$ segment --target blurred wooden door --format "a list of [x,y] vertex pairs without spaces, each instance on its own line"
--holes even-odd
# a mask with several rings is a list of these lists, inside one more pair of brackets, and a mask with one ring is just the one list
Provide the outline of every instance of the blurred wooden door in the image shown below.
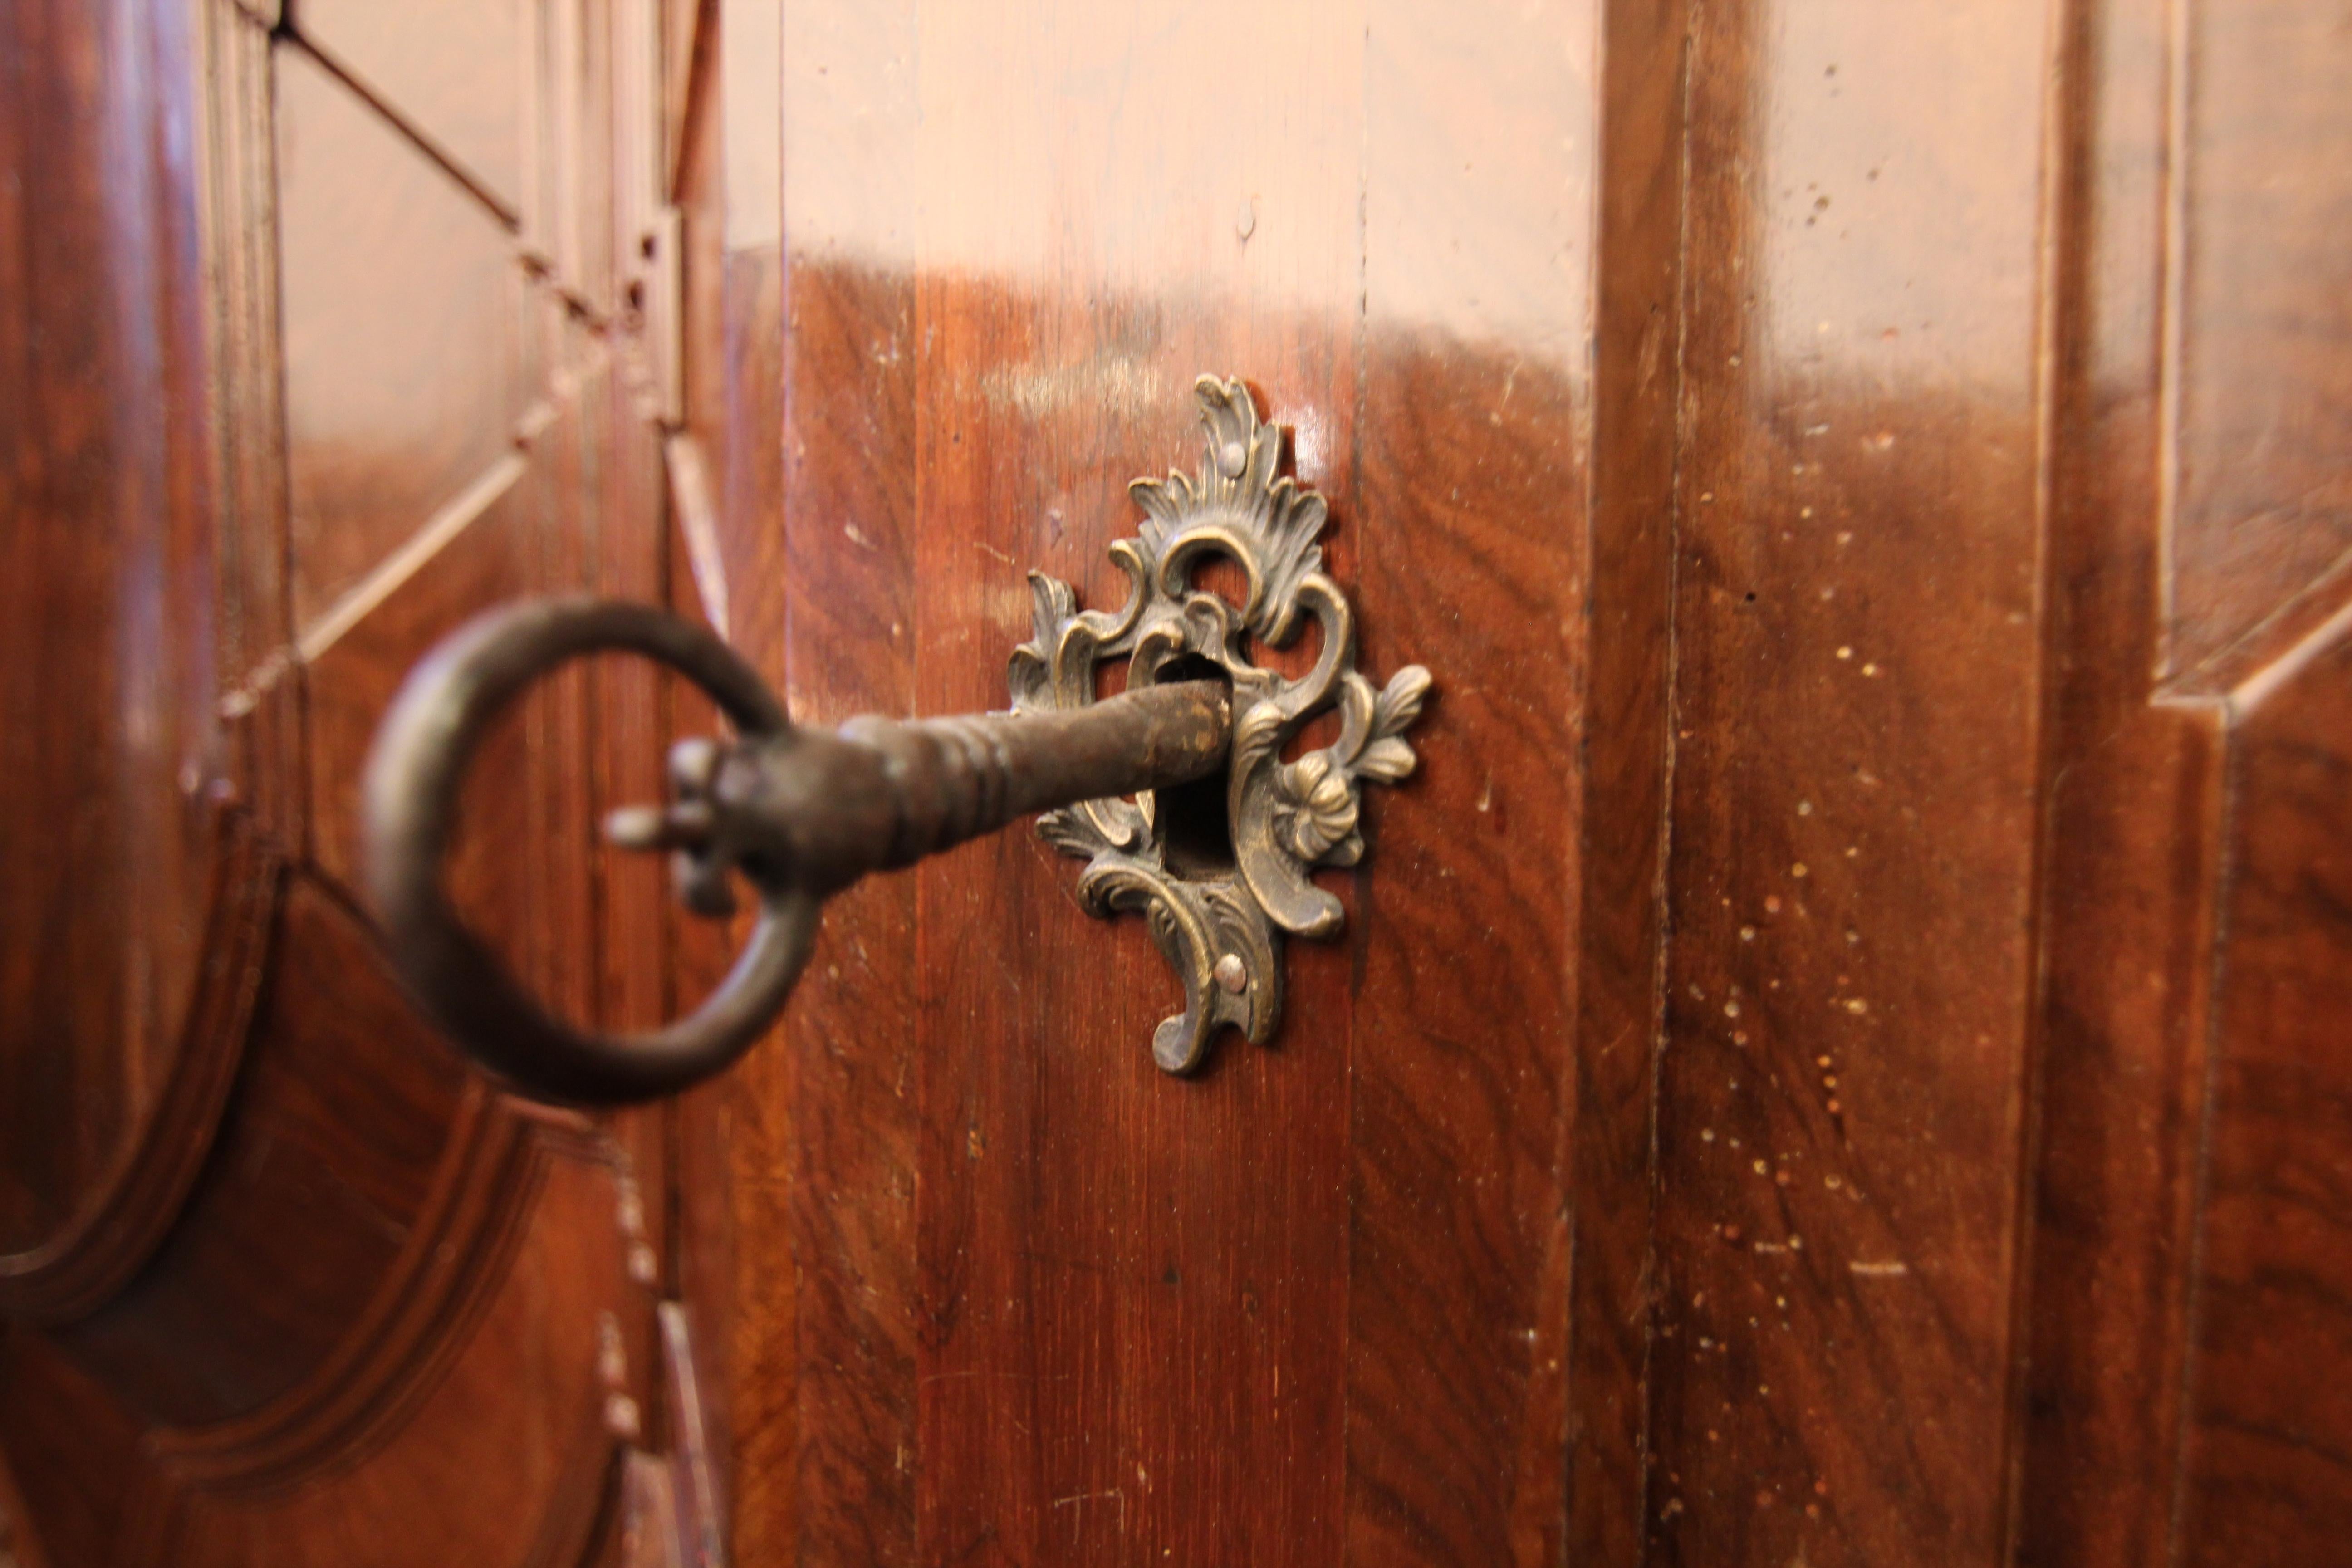
[[[509,1100],[462,1063],[402,1002],[353,900],[356,771],[393,685],[433,640],[483,605],[562,586],[658,597],[668,572],[661,429],[675,419],[675,385],[649,327],[672,146],[695,15],[670,37],[652,0],[28,5],[0,18],[3,343],[10,392],[4,678],[9,733],[0,1092],[0,1492],[24,1564],[560,1563],[617,1560],[647,1448],[673,1442],[655,1310],[679,1278],[667,1194],[679,1121],[648,1114],[598,1122]],[[503,733],[468,816],[453,885],[522,973],[576,1016],[644,1019],[660,1012],[667,967],[657,879],[580,854],[600,800],[657,782],[659,695],[642,672],[595,668],[541,693]]]

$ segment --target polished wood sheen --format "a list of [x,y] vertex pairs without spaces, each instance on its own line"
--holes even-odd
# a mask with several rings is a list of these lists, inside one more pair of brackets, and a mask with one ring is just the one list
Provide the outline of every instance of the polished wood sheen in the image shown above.
[[2000,1552],[2029,1050],[2042,664],[2036,637],[2038,110],[2046,78],[2032,0],[1906,18],[1863,10],[1725,14],[1693,39],[1689,136],[1696,150],[1687,195],[1688,281],[1675,627],[1675,717],[1658,1151],[1651,1513],[1663,1550],[1684,1561],[1979,1561]]
[[[801,1138],[793,1314],[743,1321],[768,1415],[738,1419],[739,1443],[793,1445],[799,1486],[752,1480],[740,1538],[796,1542],[803,1561],[1799,1562],[2152,1562],[2222,1539],[2293,1560],[2301,1513],[2198,1468],[2254,1463],[2206,1433],[2186,1371],[2223,1295],[2191,1262],[2244,1212],[2207,1198],[2206,1039],[2225,932],[2235,692],[2305,658],[2338,605],[2326,458],[2331,262],[2287,263],[2338,234],[2318,9],[2018,4],[1903,17],[1798,2],[1444,16],[1413,4],[1262,13],[783,7],[785,616],[751,644],[818,711],[985,701],[1032,563],[1104,592],[1097,552],[1125,526],[1117,482],[1183,442],[1159,389],[1232,353],[1334,507],[1333,558],[1362,599],[1368,648],[1438,669],[1428,758],[1370,876],[1351,879],[1349,973],[1296,954],[1303,1005],[1278,1046],[1172,1088],[1100,1051],[1133,1012],[1074,970],[1150,988],[1131,937],[1071,928],[1034,847],[985,845],[887,889],[821,952],[822,989],[787,1029],[827,1070],[759,1093]],[[2262,1417],[2316,1492],[2330,1395]],[[767,595],[774,523],[729,519],[730,592]],[[2240,73],[2303,40],[2275,99]],[[2284,247],[2245,244],[2244,201],[2293,232]],[[782,1243],[749,1222],[736,1237],[745,1274]],[[1345,1103],[1345,1144],[1309,1107]]]
[[[739,1453],[797,1422],[801,1489],[738,1510],[739,1540],[771,1540],[788,1507],[805,1562],[900,1562],[963,1552],[1329,1561],[1351,1539],[1541,1557],[1559,1535],[1566,1329],[1561,999],[1538,1005],[1491,1077],[1501,1103],[1455,1100],[1459,1051],[1428,1037],[1410,996],[1423,937],[1370,931],[1349,952],[1295,952],[1293,1022],[1274,1051],[1240,1054],[1186,1086],[1085,1042],[1142,1037],[1166,983],[1139,931],[1072,926],[1050,856],[1013,837],[918,873],[916,905],[886,882],[844,900],[786,1028],[804,1052],[792,1107],[803,1143],[796,1318],[746,1324],[763,1367],[777,1333],[798,1334],[799,1405],[738,1426]],[[1328,545],[1344,579],[1366,571],[1352,517],[1364,371],[1349,319],[1368,264],[1396,322],[1378,383],[1399,452],[1383,478],[1392,605],[1407,582],[1442,595],[1402,631],[1368,616],[1367,642],[1400,659],[1502,603],[1576,604],[1575,522],[1579,415],[1569,365],[1448,364],[1445,331],[1575,332],[1549,297],[1575,269],[1576,205],[1521,237],[1505,205],[1575,170],[1559,149],[1461,186],[1458,229],[1389,263],[1367,263],[1352,191],[1364,178],[1361,16],[1276,18],[1266,58],[1235,74],[1221,42],[1256,25],[1235,13],[1184,19],[1150,85],[1121,85],[1141,24],[1072,12],[1019,27],[799,5],[784,12],[787,637],[763,645],[743,594],[769,594],[765,534],[744,528],[730,545],[728,601],[744,637],[817,714],[1002,702],[1002,656],[1026,630],[1017,565],[1034,562],[1099,598],[1114,587],[1099,552],[1130,525],[1124,479],[1189,456],[1182,388],[1198,369],[1231,361],[1298,433],[1297,466],[1343,518]],[[1528,930],[1447,994],[1467,996],[1564,945],[1569,894],[1545,863],[1570,831],[1550,739],[1516,728],[1562,686],[1570,643],[1514,691],[1462,690],[1469,718],[1425,777],[1494,823],[1493,878],[1524,867]],[[1109,163],[1089,178],[1078,253],[1031,247],[1032,207],[1003,205],[1008,168],[1033,192],[1102,119],[1160,126],[1133,156],[1195,170],[1171,214],[1159,169]],[[1528,531],[1520,554],[1429,572],[1464,483],[1475,487],[1496,408],[1522,426],[1509,503]],[[1369,1121],[1327,1120],[1347,1093],[1354,985],[1374,984],[1395,1008]],[[1528,42],[1573,23],[1538,15],[1478,58],[1529,63],[1497,117],[1574,112],[1572,70],[1538,68]],[[1381,58],[1399,81],[1372,155],[1420,175],[1450,157],[1422,147],[1412,42]],[[1493,303],[1451,321],[1423,320],[1459,249],[1489,258]],[[1269,93],[1296,100],[1277,152],[1244,160],[1223,127]],[[1118,978],[1077,1006],[987,976],[1099,969],[1111,952]],[[1456,1321],[1462,1268],[1507,1234],[1476,1318]],[[1042,70],[1056,84],[1053,121],[1031,129],[1007,93]],[[739,1227],[745,1274],[782,1267],[774,1238]],[[1413,1419],[1341,1424],[1349,1390]],[[1446,760],[1466,736],[1514,739],[1490,763]],[[1449,908],[1459,863],[1436,858],[1419,878]],[[919,1287],[895,1280],[898,1226],[923,1263]],[[869,153],[862,169],[836,156],[853,122]],[[917,126],[992,127],[967,146]],[[915,1169],[897,1163],[908,1126],[924,1140]],[[962,1042],[1002,1036],[1018,1048],[972,1053]],[[1491,635],[1517,651],[1517,624],[1496,616]]]
[[[393,687],[432,641],[484,605],[564,584],[658,598],[667,591],[661,469],[637,394],[636,342],[596,311],[617,273],[611,63],[632,7],[498,7],[463,36],[420,12],[373,28],[345,7],[286,17],[227,1],[32,8],[6,20],[10,407],[12,510],[9,721],[28,742],[8,793],[7,1043],[0,1052],[0,1509],[24,1565],[602,1563],[625,1533],[616,1482],[626,1449],[667,1441],[653,1304],[679,1285],[664,1252],[676,1118],[582,1119],[519,1106],[473,1074],[409,1007],[353,899],[355,773]],[[493,775],[467,793],[450,890],[516,967],[572,1016],[623,1026],[659,1014],[668,969],[658,889],[582,853],[600,804],[648,792],[666,735],[646,673],[586,669],[535,698],[492,741]],[[505,184],[562,156],[567,247],[526,256]]]
[[10,173],[0,213],[0,385],[5,385],[0,509],[7,520],[0,595],[0,727],[8,735],[14,781],[0,819],[0,1258],[37,1247],[84,1207],[100,1203],[173,1070],[204,950],[226,760],[215,704],[239,606],[222,592],[202,428],[172,415],[202,396],[205,313],[194,194],[171,149],[195,114],[187,18],[178,12],[146,26],[131,6],[15,6],[0,24],[0,161]]
[[[2352,317],[2351,37],[2336,0],[2000,0],[1925,9],[1816,0],[1539,0],[1532,5],[507,0],[475,7],[210,0],[196,7],[20,5],[1,26],[0,346],[15,369],[6,716],[39,750],[10,777],[0,974],[0,1499],[21,1564],[647,1562],[615,1499],[675,1435],[649,1333],[655,1296],[682,1298],[695,1330],[734,1562],[764,1565],[2159,1565],[2332,1563],[2352,1525],[2346,977],[2352,974]],[[354,901],[353,770],[398,677],[457,616],[512,595],[578,586],[666,603],[721,632],[811,724],[1001,707],[1035,566],[1108,605],[1132,477],[1193,462],[1192,377],[1240,374],[1334,518],[1323,542],[1373,668],[1431,668],[1419,773],[1369,810],[1371,859],[1319,878],[1349,911],[1339,942],[1291,944],[1283,1029],[1175,1081],[1143,1049],[1170,984],[1140,921],[1087,919],[1066,860],[1018,827],[842,895],[785,1017],[729,1079],[662,1110],[593,1123],[501,1100],[404,1010]],[[664,742],[711,721],[693,697],[617,662],[552,682],[490,743],[452,890],[541,996],[604,1027],[679,1016],[722,973],[733,931],[666,911],[661,868],[589,848],[596,809],[656,789]],[[647,279],[629,226],[674,200],[685,224],[682,406],[663,425]]]
[[1557,40],[1594,37],[1599,7],[1574,1],[1519,8],[1464,37],[1433,7],[1374,0],[1364,17],[1361,301],[1353,532],[1368,656],[1378,663],[1439,657],[1454,673],[1437,689],[1422,769],[1405,794],[1381,805],[1378,865],[1358,881],[1358,920],[1346,1006],[1349,1126],[1343,1558],[1364,1562],[1450,1559],[1535,1568],[1563,1557],[1570,1335],[1570,1120],[1580,892],[1579,771],[1560,766],[1574,749],[1590,644],[1575,633],[1594,574],[1593,367],[1580,350],[1596,262],[1595,172],[1574,128],[1598,121],[1594,79]]

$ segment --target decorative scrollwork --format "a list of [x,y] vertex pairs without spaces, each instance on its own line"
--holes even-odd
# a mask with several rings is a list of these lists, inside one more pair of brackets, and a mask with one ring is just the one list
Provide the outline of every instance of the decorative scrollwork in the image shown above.
[[[1280,933],[1328,939],[1344,922],[1340,901],[1309,879],[1317,866],[1354,866],[1363,855],[1360,797],[1363,780],[1394,783],[1412,772],[1417,758],[1404,733],[1418,719],[1432,682],[1424,668],[1406,666],[1380,691],[1356,668],[1353,614],[1339,586],[1323,573],[1318,536],[1328,516],[1324,499],[1278,474],[1282,433],[1262,422],[1242,382],[1204,375],[1196,383],[1207,447],[1199,475],[1134,480],[1129,489],[1145,514],[1136,537],[1113,543],[1108,553],[1130,581],[1128,601],[1118,612],[1082,611],[1068,584],[1032,572],[1034,637],[1013,653],[1009,676],[1016,712],[1080,708],[1093,701],[1096,666],[1126,658],[1130,689],[1151,684],[1180,659],[1190,675],[1205,660],[1231,681],[1234,726],[1226,791],[1234,864],[1204,870],[1173,867],[1156,797],[1087,801],[1042,816],[1039,834],[1066,853],[1089,861],[1077,890],[1092,914],[1139,911],[1184,988],[1185,1006],[1154,1031],[1153,1058],[1171,1074],[1197,1068],[1215,1031],[1230,1023],[1256,1044],[1269,1040],[1280,1013]],[[1302,614],[1319,624],[1322,647],[1312,669],[1295,680],[1253,662],[1255,648],[1289,645],[1304,625]],[[1241,605],[1192,584],[1194,566],[1219,556],[1238,563],[1247,584]],[[1336,707],[1341,726],[1333,743],[1285,763],[1282,753],[1311,719]]]

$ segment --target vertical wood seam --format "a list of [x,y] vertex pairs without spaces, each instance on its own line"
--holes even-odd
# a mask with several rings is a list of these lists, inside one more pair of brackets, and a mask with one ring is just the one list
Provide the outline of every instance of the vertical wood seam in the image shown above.
[[2050,913],[2063,727],[2058,719],[2066,687],[2059,678],[2069,631],[2052,577],[2066,558],[2055,544],[2058,444],[2064,416],[2082,402],[2071,395],[2089,296],[2083,274],[2095,175],[2085,167],[2095,108],[2090,101],[2089,38],[2096,0],[2049,0],[2044,16],[2035,289],[2033,508],[2035,516],[2032,614],[2036,633],[2032,847],[2025,881],[2025,949],[2032,960],[2022,988],[2016,1138],[2007,1262],[2008,1300],[1995,1565],[2014,1561],[2022,1538],[2023,1475],[2032,1352],[2031,1320],[2042,1149],[2043,1062],[2047,1052]]
[[[1355,1016],[1360,1003],[1376,899],[1364,871],[1351,873],[1358,888],[1355,918],[1347,934],[1350,952],[1349,1002],[1340,1112],[1348,1149],[1344,1222],[1347,1230],[1339,1283],[1338,1319],[1345,1337],[1338,1395],[1338,1463],[1332,1467],[1334,1525],[1343,1566],[1349,1556],[1349,1503],[1356,1421],[1354,1321],[1360,1152],[1356,1142],[1358,1071]],[[1357,282],[1354,318],[1350,327],[1354,405],[1349,458],[1349,496],[1357,514],[1360,553],[1370,555],[1369,541],[1362,541],[1362,521],[1370,512],[1363,462],[1367,431],[1370,430],[1369,300],[1370,279],[1369,226],[1372,132],[1370,16],[1367,12],[1358,34],[1358,198],[1356,205]],[[1367,573],[1360,563],[1357,574],[1360,584]]]
[[2239,738],[2246,712],[2235,700],[2222,701],[2217,740],[2221,748],[2221,797],[2216,817],[2211,934],[2209,952],[2202,1074],[2189,1211],[2194,1224],[2184,1266],[2186,1283],[2181,1310],[2182,1352],[2177,1373],[2176,1424],[2172,1440],[2172,1479],[2164,1556],[2165,1568],[2179,1568],[2186,1545],[2190,1497],[2189,1479],[2199,1369],[2213,1152],[2217,1122],[2216,1098],[2224,1039],[2224,1000],[2232,898],[2239,872],[2235,829],[2241,804],[2243,752]]
[[2157,531],[2156,679],[2160,683],[2174,676],[2178,585],[2176,564],[2179,479],[2179,433],[2183,387],[2189,167],[2189,8],[2194,0],[2166,0],[2164,163],[2162,174],[2163,235],[2161,268],[2156,491],[2158,499]]
[[1660,926],[1653,957],[1648,1104],[1649,1222],[1643,1270],[1644,1330],[1639,1384],[1641,1405],[1635,1519],[1643,1563],[1648,1562],[1654,1401],[1651,1373],[1662,1293],[1655,1219],[1664,1180],[1660,1132],[1674,924],[1670,906],[1680,686],[1678,610],[1680,605],[1685,460],[1690,443],[1691,407],[1685,370],[1690,313],[1690,237],[1696,56],[1704,0],[1685,0],[1680,64],[1682,75],[1677,146],[1674,384],[1672,389],[1675,429],[1669,470],[1664,617],[1665,639],[1656,858],[1651,901]]

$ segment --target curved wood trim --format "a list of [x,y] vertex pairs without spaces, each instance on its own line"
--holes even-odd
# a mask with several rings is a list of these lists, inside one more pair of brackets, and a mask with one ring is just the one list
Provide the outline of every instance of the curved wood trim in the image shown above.
[[222,812],[204,956],[173,1062],[153,1102],[98,1193],[55,1237],[37,1247],[0,1257],[0,1315],[56,1325],[89,1316],[119,1293],[154,1252],[178,1218],[211,1149],[239,1068],[270,952],[286,868],[283,858],[239,810]]
[[361,1460],[430,1394],[466,1346],[523,1237],[552,1160],[562,1157],[614,1170],[613,1149],[586,1119],[521,1104],[477,1081],[470,1084],[434,1193],[393,1274],[331,1355],[290,1392],[247,1416],[204,1426],[161,1430],[150,1437],[151,1447],[179,1480],[216,1492],[259,1493],[284,1488]]

